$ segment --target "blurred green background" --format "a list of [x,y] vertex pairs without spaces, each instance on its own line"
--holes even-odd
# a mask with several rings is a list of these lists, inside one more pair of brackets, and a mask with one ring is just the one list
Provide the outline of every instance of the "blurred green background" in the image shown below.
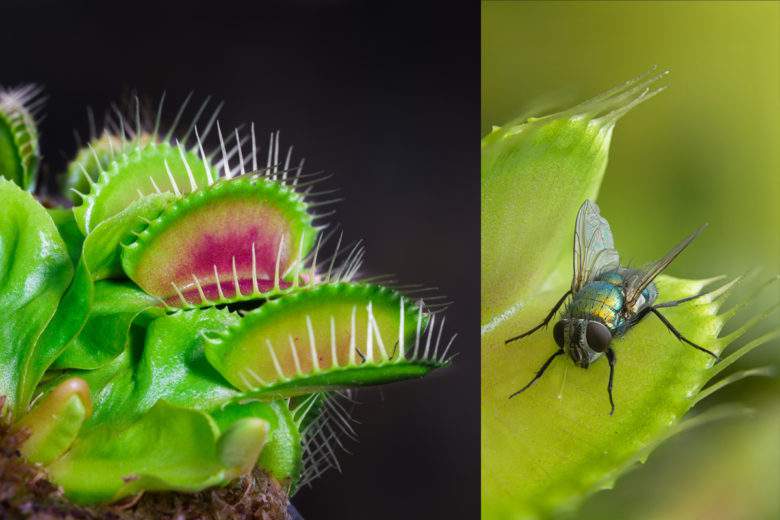
[[[613,136],[610,160],[598,200],[602,212],[610,222],[618,249],[634,265],[653,260],[705,221],[711,226],[667,271],[678,277],[701,278],[724,274],[733,277],[757,268],[762,270],[743,293],[780,272],[780,2],[497,2],[482,3],[482,135],[533,107],[544,107],[543,113],[574,104],[641,73],[653,65],[670,68],[669,89],[630,113],[618,123]],[[592,496],[576,518],[689,519],[780,519],[780,383],[776,377],[744,380],[702,402],[701,410],[724,403],[743,403],[756,410],[754,418],[721,420],[683,434],[660,447],[646,464],[619,480],[614,490]],[[780,342],[776,341],[746,356],[730,372],[763,364],[780,367]],[[780,301],[780,284],[772,285],[740,315],[743,320]],[[779,325],[777,312],[748,335],[748,339]]]

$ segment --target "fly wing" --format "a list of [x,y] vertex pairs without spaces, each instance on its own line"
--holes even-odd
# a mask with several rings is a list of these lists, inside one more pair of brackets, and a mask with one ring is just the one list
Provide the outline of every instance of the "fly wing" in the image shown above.
[[634,276],[629,277],[626,281],[626,304],[630,309],[637,300],[645,288],[676,258],[707,226],[706,223],[691,234],[678,244],[663,257],[650,265],[636,272]]
[[609,224],[600,214],[598,206],[590,200],[586,200],[579,209],[575,226],[574,243],[572,291],[575,294],[582,286],[604,272],[617,269],[619,265],[619,256],[614,247],[613,238]]

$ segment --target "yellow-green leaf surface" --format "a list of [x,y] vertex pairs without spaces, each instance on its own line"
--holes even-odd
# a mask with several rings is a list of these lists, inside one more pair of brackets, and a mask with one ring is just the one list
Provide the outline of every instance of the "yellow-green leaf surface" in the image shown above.
[[[614,384],[615,414],[611,417],[607,388],[610,367],[604,359],[585,369],[578,368],[567,355],[558,357],[537,384],[510,400],[509,396],[529,382],[543,363],[558,349],[550,327],[508,345],[504,342],[540,323],[571,284],[573,228],[577,207],[597,192],[607,157],[592,153],[589,164],[579,146],[565,146],[558,141],[584,121],[569,111],[530,122],[545,125],[524,136],[521,127],[498,157],[489,157],[496,131],[483,141],[483,256],[482,397],[482,513],[485,520],[511,520],[545,518],[573,509],[592,492],[610,487],[618,476],[638,461],[642,461],[654,447],[681,428],[681,419],[709,390],[701,391],[706,383],[743,354],[777,335],[777,330],[748,343],[715,366],[711,357],[676,339],[656,316],[650,315],[613,343],[617,359]],[[730,283],[701,298],[661,311],[687,338],[715,352],[720,353],[766,314],[753,318],[728,336],[718,337],[724,325],[737,309],[721,310]],[[651,84],[633,81],[579,107],[599,105],[610,99],[623,107],[612,107],[608,120],[613,121],[635,104],[653,93]],[[659,303],[698,294],[715,280],[683,280],[661,275],[657,280]],[[498,170],[504,192],[490,184]],[[638,251],[620,251],[629,258]],[[578,135],[583,136],[595,118]],[[609,145],[608,134],[600,145]],[[670,236],[670,245],[679,237]]]
[[[568,357],[560,356],[537,383],[527,391],[510,400],[509,396],[528,382],[541,365],[557,348],[549,328],[508,346],[504,340],[539,323],[567,287],[560,287],[532,299],[523,311],[483,336],[482,416],[483,446],[483,510],[487,518],[515,519],[539,517],[560,509],[571,508],[590,493],[609,486],[624,469],[646,455],[650,449],[674,431],[675,424],[696,402],[699,391],[716,372],[709,356],[679,341],[653,316],[648,316],[623,337],[613,342],[617,358],[614,386],[615,415],[609,416],[610,408],[606,390],[609,368],[605,359],[586,369],[577,368]],[[731,313],[717,314],[723,299],[708,295],[677,307],[663,310],[664,315],[689,339],[719,353],[745,329],[723,339],[716,336]],[[698,294],[706,281],[681,280],[663,276],[658,281],[661,302]]]
[[[616,121],[633,107],[660,91],[657,83],[663,74],[646,74],[575,107],[549,116],[523,119],[495,129],[482,140],[481,191],[481,250],[482,258],[481,287],[482,325],[491,327],[518,310],[526,299],[544,282],[549,270],[544,269],[558,264],[563,252],[558,245],[565,241],[571,242],[571,231],[576,213],[583,200],[595,198],[606,167],[611,136]],[[541,269],[527,269],[530,265],[546,267]]]

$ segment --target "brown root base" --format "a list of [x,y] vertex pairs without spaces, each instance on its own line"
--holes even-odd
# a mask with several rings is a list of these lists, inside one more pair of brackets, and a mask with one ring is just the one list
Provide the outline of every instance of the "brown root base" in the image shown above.
[[251,520],[288,520],[287,508],[288,497],[284,488],[275,480],[259,469],[223,488],[214,488],[191,494],[170,492],[164,493],[149,493],[107,506],[83,507],[72,504],[63,495],[61,489],[46,480],[44,469],[28,463],[20,455],[18,448],[26,438],[24,432],[11,432],[9,416],[2,414],[4,399],[0,395],[0,518],[11,520],[21,519],[44,520],[131,520],[149,519],[170,520],[226,520],[230,519]]

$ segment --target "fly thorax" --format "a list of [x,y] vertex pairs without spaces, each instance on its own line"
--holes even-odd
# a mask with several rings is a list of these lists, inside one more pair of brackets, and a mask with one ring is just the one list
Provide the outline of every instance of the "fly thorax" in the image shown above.
[[631,313],[635,314],[644,308],[653,304],[658,296],[658,291],[654,283],[650,283],[642,292],[632,306],[628,309]]

